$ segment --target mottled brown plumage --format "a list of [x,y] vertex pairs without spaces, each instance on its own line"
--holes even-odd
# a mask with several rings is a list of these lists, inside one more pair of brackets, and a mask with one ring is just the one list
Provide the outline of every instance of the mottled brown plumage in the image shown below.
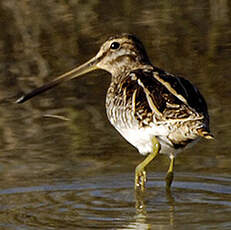
[[143,45],[135,36],[128,34],[110,37],[101,47],[96,56],[86,63],[62,75],[51,82],[43,86],[20,98],[17,102],[21,103],[40,93],[45,91],[61,83],[96,69],[103,69],[111,73],[111,83],[108,90],[106,98],[106,109],[108,118],[112,124],[120,133],[124,138],[138,149],[141,154],[148,155],[144,161],[136,167],[135,187],[143,190],[146,182],[146,176],[145,167],[157,156],[159,152],[166,154],[171,158],[170,166],[166,177],[167,187],[170,187],[173,179],[174,160],[177,153],[189,144],[194,142],[201,137],[212,138],[209,129],[209,117],[206,103],[204,99],[197,88],[192,85],[188,80],[168,73],[152,65],[148,57]]
[[[164,125],[169,122],[170,126],[169,131],[171,135],[171,130],[175,130],[176,125],[179,129],[180,127],[189,124],[189,130],[198,136],[205,136],[205,134],[209,134],[209,120],[206,102],[205,101],[199,91],[188,81],[182,78],[171,75],[155,67],[152,68],[138,69],[131,72],[122,79],[119,83],[115,84],[112,82],[107,95],[108,101],[111,101],[107,105],[107,109],[112,102],[112,108],[120,107],[121,112],[118,113],[118,117],[113,116],[109,110],[109,117],[114,120],[115,124],[118,120],[122,120],[122,110],[126,111],[129,107],[129,111],[134,114],[134,118],[139,122],[139,127],[147,127],[153,122],[157,125]],[[173,145],[177,146],[181,145],[182,147],[195,138],[194,135],[191,139],[189,133],[188,137],[180,137],[177,139],[173,139],[169,138]],[[173,92],[170,92],[166,86],[167,83]],[[124,124],[127,124],[125,120]],[[203,135],[201,132],[203,129]]]

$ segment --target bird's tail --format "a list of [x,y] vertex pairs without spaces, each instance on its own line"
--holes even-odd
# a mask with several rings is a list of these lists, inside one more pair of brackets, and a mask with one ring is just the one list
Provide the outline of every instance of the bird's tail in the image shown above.
[[201,129],[197,129],[197,131],[198,135],[204,138],[209,139],[214,139],[214,137],[210,132],[210,131],[204,128],[199,128]]

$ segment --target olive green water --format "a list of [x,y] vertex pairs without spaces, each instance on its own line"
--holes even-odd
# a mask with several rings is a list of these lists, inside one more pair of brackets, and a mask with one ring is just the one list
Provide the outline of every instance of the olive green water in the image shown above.
[[[231,108],[230,104],[231,92],[231,67],[230,63],[231,43],[231,5],[228,0],[216,1],[177,1],[162,0],[158,1],[84,1],[49,1],[4,0],[0,1],[0,115],[0,229],[12,230],[73,229],[231,229]],[[158,66],[170,72],[185,76],[199,88],[207,101],[211,118],[211,129],[216,137],[215,141],[201,140],[198,144],[179,155],[176,162],[176,174],[171,193],[165,193],[164,177],[168,167],[168,158],[161,156],[149,166],[147,189],[145,193],[135,195],[133,190],[134,168],[144,158],[119,135],[107,121],[104,105],[106,91],[110,80],[110,75],[102,71],[91,73],[83,77],[64,84],[24,104],[13,103],[16,96],[35,88],[94,56],[102,43],[111,35],[123,32],[129,32],[137,35],[143,42],[154,65]]]

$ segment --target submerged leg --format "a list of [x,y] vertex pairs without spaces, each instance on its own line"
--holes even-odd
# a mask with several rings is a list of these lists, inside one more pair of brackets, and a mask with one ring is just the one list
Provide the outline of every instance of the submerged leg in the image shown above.
[[172,155],[170,157],[170,163],[168,171],[165,179],[166,181],[166,189],[170,189],[174,176],[174,169],[175,157],[176,156]]
[[160,150],[160,145],[157,139],[154,136],[153,141],[153,152],[148,155],[136,168],[135,173],[135,189],[141,189],[141,191],[144,191],[145,187],[146,179],[146,173],[145,168],[158,154]]

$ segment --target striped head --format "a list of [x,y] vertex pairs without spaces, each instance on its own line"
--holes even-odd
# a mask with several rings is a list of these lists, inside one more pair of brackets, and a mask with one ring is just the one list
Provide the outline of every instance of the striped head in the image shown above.
[[130,71],[139,67],[142,65],[149,65],[151,64],[148,58],[147,54],[143,45],[140,40],[138,40],[134,35],[126,34],[122,34],[124,35],[115,36],[108,39],[101,47],[99,51],[95,57],[100,61],[96,64],[98,68],[103,69],[109,72],[113,75],[117,75],[117,74],[125,72]]

